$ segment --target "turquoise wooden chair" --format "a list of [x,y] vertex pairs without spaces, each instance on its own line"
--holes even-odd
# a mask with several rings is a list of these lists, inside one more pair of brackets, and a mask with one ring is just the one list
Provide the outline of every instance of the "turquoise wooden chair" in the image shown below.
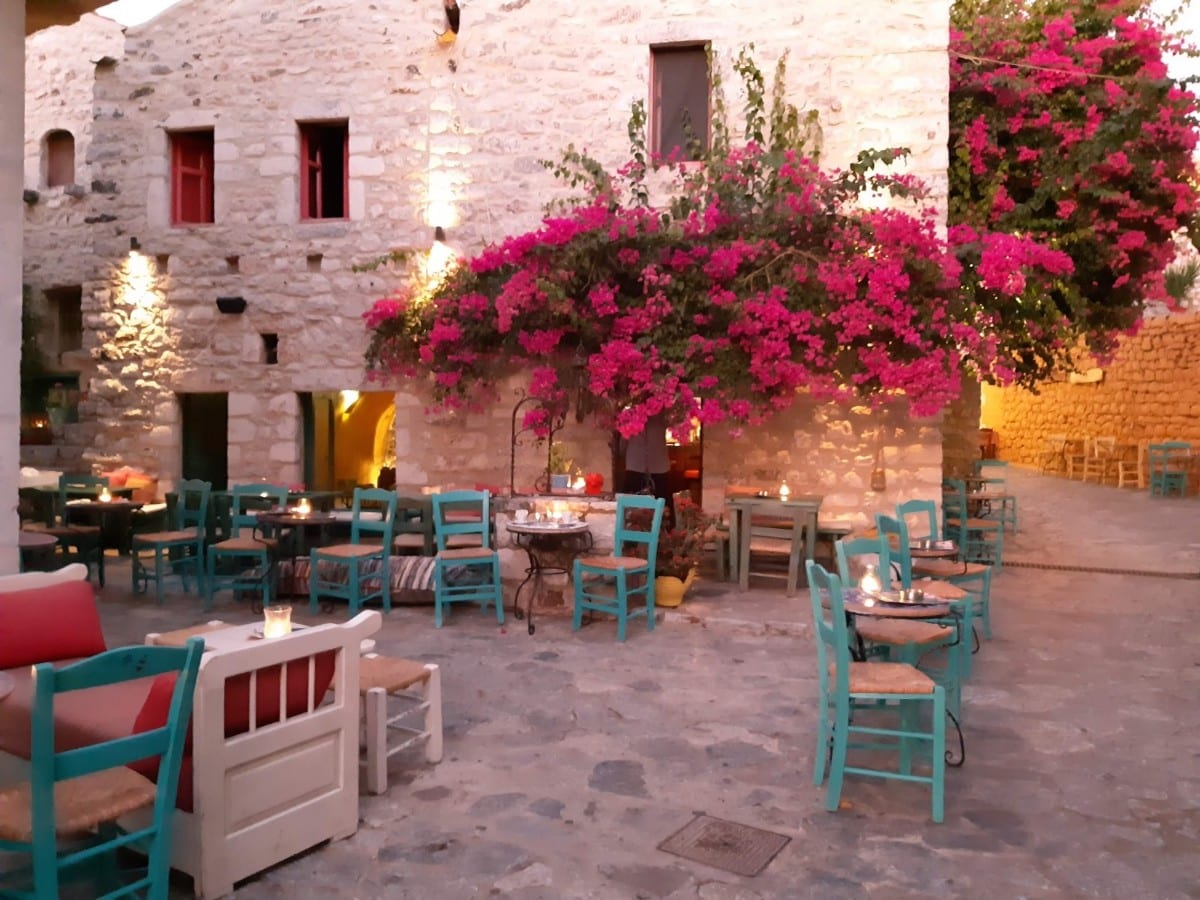
[[57,495],[51,515],[44,530],[58,539],[58,545],[62,552],[63,564],[80,562],[88,566],[90,579],[92,566],[96,567],[98,579],[103,583],[103,537],[101,526],[70,521],[68,501],[77,498],[96,499],[102,490],[110,486],[108,477],[65,473],[60,475]]
[[432,504],[437,552],[435,556],[435,627],[442,627],[445,611],[450,604],[461,602],[477,602],[484,611],[490,603],[494,605],[498,624],[504,623],[503,598],[499,559],[491,539],[490,493],[486,491],[458,490],[433,495]]
[[[853,623],[854,635],[860,646],[863,658],[877,657],[907,663],[918,668],[927,655],[939,649],[947,649],[944,666],[923,669],[945,689],[948,709],[957,717],[961,713],[961,693],[960,654],[957,647],[961,639],[958,620],[945,621],[856,616]],[[889,556],[882,537],[840,539],[834,544],[839,578],[845,587],[857,584],[851,562],[863,558],[879,561],[880,577],[885,590],[890,589],[888,568],[885,563]]]
[[313,549],[310,554],[309,583],[310,613],[317,613],[319,595],[347,599],[350,615],[356,615],[368,601],[378,599],[383,609],[390,612],[390,561],[398,498],[393,491],[371,488],[355,488],[353,494],[350,543]]
[[1191,443],[1178,441],[1169,441],[1150,444],[1147,449],[1150,495],[1164,497],[1173,494],[1185,497],[1187,489],[1187,471],[1181,464],[1180,458],[1190,453]]
[[270,605],[274,590],[273,581],[274,566],[278,539],[257,530],[256,510],[287,507],[288,490],[286,486],[266,484],[234,485],[231,494],[229,536],[207,548],[205,610],[212,610],[215,591],[225,588],[231,588],[235,593],[258,594],[263,606]]
[[432,501],[427,497],[402,497],[397,499],[393,545],[393,551],[398,555],[416,554],[422,556],[433,556],[435,552],[435,542],[432,507]]
[[211,489],[211,482],[199,480],[184,480],[177,486],[175,502],[168,530],[134,534],[131,538],[131,574],[133,591],[143,593],[151,581],[155,582],[157,604],[163,604],[163,587],[166,577],[179,576],[184,592],[188,591],[188,573],[194,574],[199,592],[205,593],[205,555],[204,546]]
[[[577,558],[573,566],[574,600],[573,630],[580,629],[584,611],[599,611],[617,616],[617,641],[625,642],[628,619],[640,616],[646,616],[648,631],[653,631],[655,624],[654,578],[658,541],[666,499],[640,495],[618,494],[613,555]],[[642,607],[630,611],[629,600],[640,596],[645,601]],[[626,555],[626,547],[644,548],[644,556]]]
[[[808,562],[806,567],[817,640],[817,668],[819,696],[817,738],[814,765],[814,784],[820,786],[827,779],[826,810],[838,810],[846,774],[930,784],[933,821],[944,821],[944,797],[946,702],[944,689],[923,672],[904,662],[857,662],[852,660],[841,580],[816,563]],[[879,751],[899,751],[899,761],[895,770],[875,767]],[[862,724],[863,719],[874,716],[889,717],[898,714],[898,723]],[[914,757],[928,755],[929,773],[914,772]],[[871,751],[860,763],[849,765],[848,754],[851,749]],[[928,729],[921,727],[921,706],[929,705]],[[928,754],[915,753],[920,746],[928,746]],[[866,738],[852,743],[851,735]]]
[[[973,636],[976,607],[984,603],[969,585],[955,583],[939,574],[933,574],[924,568],[925,563],[937,563],[963,578],[970,578],[977,565],[947,560],[912,560],[908,527],[904,518],[896,518],[876,513],[876,524],[886,562],[881,568],[889,572],[903,589],[921,588],[930,596],[946,603],[951,607],[953,618],[940,621],[946,625],[956,625],[962,637]],[[961,679],[969,678],[972,667],[972,640],[959,640],[959,674]],[[990,568],[985,567],[985,577],[990,591]],[[932,539],[938,539],[935,529],[929,533]],[[914,580],[917,574],[921,574],[921,580]],[[918,561],[923,567],[917,568]]]
[[943,484],[942,513],[942,532],[948,538],[955,540],[959,547],[961,558],[968,561],[990,564],[998,573],[1002,569],[1004,525],[1002,520],[971,515],[965,483],[959,479],[944,479]]
[[[30,864],[19,870],[6,872],[0,885],[14,887],[2,895],[57,900],[63,883],[83,878],[93,879],[87,897],[143,896],[167,899],[172,827],[178,778],[203,641],[195,637],[183,648],[136,646],[112,650],[59,669],[48,663],[35,666],[33,708],[31,714],[31,780],[0,791],[0,851],[28,856]],[[167,722],[162,727],[74,749],[60,750],[56,747],[54,709],[58,694],[169,673],[176,675]],[[125,847],[146,855],[146,869],[137,872],[121,871],[113,856]],[[152,805],[153,815],[148,825],[133,832],[117,827],[118,818]],[[127,767],[131,762],[159,756],[157,783]],[[59,846],[58,838],[72,838],[70,845]]]

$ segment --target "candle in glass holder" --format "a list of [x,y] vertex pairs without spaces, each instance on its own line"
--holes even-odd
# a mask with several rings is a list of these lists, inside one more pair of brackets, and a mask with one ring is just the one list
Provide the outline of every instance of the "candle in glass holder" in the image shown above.
[[288,635],[292,630],[291,616],[292,608],[289,604],[264,607],[264,617],[263,634],[264,638],[273,638]]
[[112,499],[111,495],[107,487],[102,487],[101,491],[98,498],[100,502],[109,503]]
[[786,480],[783,480],[779,489],[779,498],[785,501],[789,499],[790,494],[790,490],[787,484]]
[[864,595],[878,595],[882,590],[882,582],[873,564],[867,564],[865,573],[862,576],[859,582],[859,592]]
[[312,510],[309,499],[306,497],[302,497],[298,502],[295,512],[300,516],[309,516]]

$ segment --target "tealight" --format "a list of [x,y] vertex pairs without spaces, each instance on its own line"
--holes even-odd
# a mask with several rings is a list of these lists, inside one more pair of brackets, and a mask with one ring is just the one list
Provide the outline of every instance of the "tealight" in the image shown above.
[[291,633],[292,629],[291,617],[292,607],[288,605],[264,606],[264,617],[263,634],[264,638],[274,638],[284,636]]
[[100,502],[108,503],[112,501],[112,497],[107,487],[102,488],[98,498]]

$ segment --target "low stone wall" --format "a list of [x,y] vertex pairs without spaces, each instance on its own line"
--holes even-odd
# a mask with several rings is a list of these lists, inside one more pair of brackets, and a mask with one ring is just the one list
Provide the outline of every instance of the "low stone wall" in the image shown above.
[[999,444],[998,457],[1017,464],[1036,466],[1048,435],[1064,434],[1069,437],[1114,436],[1121,443],[1136,443],[1143,440],[1185,440],[1200,445],[1200,313],[1190,312],[1147,321],[1138,334],[1123,339],[1112,361],[1096,360],[1084,354],[1077,362],[1076,370],[1082,374],[1095,367],[1103,371],[1102,381],[1073,383],[1066,379],[1043,385],[1037,394],[1018,388],[983,388],[982,424],[997,431]]

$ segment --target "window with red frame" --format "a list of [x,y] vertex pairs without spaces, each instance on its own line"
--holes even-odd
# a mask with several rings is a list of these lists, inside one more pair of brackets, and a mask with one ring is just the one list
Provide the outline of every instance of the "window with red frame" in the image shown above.
[[300,123],[301,165],[301,219],[333,219],[346,218],[348,210],[348,122]]
[[210,129],[206,130],[175,132],[170,134],[172,191],[171,196],[171,211],[173,225],[214,223],[214,181],[213,177],[214,157],[214,132]]
[[710,77],[708,67],[708,49],[706,44],[651,46],[651,78],[652,92],[650,105],[651,153],[663,158],[675,154],[677,159],[697,160],[709,148],[710,102]]

